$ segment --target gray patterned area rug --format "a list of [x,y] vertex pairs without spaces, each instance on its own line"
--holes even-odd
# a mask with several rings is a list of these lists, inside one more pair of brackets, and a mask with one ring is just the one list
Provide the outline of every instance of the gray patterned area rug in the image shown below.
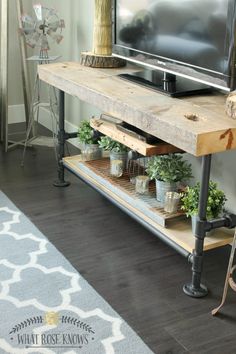
[[0,327],[0,353],[22,354],[31,353],[44,353],[48,354],[59,353],[72,354],[76,353],[85,354],[151,354],[151,351],[131,328],[127,324],[110,306],[84,279],[32,223],[4,194],[0,192]]

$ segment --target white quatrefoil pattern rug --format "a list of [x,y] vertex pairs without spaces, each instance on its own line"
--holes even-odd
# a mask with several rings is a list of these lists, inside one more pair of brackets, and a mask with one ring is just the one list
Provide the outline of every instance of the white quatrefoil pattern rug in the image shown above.
[[42,353],[49,354],[59,353],[70,354],[78,353],[83,354],[151,354],[151,351],[131,328],[127,324],[93,288],[84,279],[32,223],[4,194],[0,191],[0,353],[23,354],[31,353],[36,354]]

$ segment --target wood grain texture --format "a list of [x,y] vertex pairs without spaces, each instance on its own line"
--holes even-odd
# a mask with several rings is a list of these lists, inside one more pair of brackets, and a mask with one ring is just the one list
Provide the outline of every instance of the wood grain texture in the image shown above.
[[165,154],[177,152],[181,152],[183,151],[170,144],[163,142],[158,143],[155,145],[151,145],[136,138],[122,131],[117,128],[116,124],[105,121],[98,119],[94,118],[90,120],[90,125],[96,130],[127,146],[131,149],[136,151],[144,156],[149,156]]
[[[236,148],[236,122],[229,118],[225,112],[225,103],[226,95],[219,93],[182,99],[172,98],[133,83],[123,80],[116,75],[125,71],[122,69],[94,69],[82,66],[77,63],[57,63],[48,65],[40,65],[38,69],[40,79],[66,92],[67,94],[75,96],[107,112],[112,115],[133,125],[187,152],[196,156],[200,156]],[[232,133],[223,139],[221,135],[230,130]],[[194,115],[198,118],[195,121],[188,119],[189,115]],[[135,68],[127,68],[125,72],[134,72]]]
[[235,91],[230,94],[229,95],[226,101],[226,112],[229,117],[233,119],[236,119],[236,93]]
[[[121,194],[116,192],[108,187],[103,181],[99,180],[88,174],[80,167],[81,159],[81,155],[76,156],[64,158],[64,165],[68,167],[78,175],[81,176],[90,182],[90,183],[104,192],[118,203],[138,216],[138,218],[142,219],[164,234],[170,239],[186,250],[191,253],[194,249],[195,245],[195,239],[192,233],[190,221],[176,219],[178,220],[169,221],[168,228],[166,228],[160,225],[133,205],[129,204],[126,199],[122,198]],[[204,251],[206,251],[226,245],[231,243],[233,238],[233,233],[227,232],[226,233],[223,229],[219,229],[214,231],[212,235],[206,237],[204,243]]]
[[81,55],[80,65],[91,67],[94,68],[117,68],[122,67],[126,65],[126,61],[125,60],[109,55],[111,56],[105,55],[107,56],[95,54],[90,52],[82,52]]

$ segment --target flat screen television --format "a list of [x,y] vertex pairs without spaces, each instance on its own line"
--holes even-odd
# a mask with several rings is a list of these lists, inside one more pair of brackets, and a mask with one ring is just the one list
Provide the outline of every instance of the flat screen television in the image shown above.
[[171,95],[176,96],[181,95],[181,92],[192,92],[193,90],[204,89],[207,85],[228,91],[236,89],[235,65],[236,47],[236,0],[114,0],[114,12],[113,26],[114,30],[113,41],[113,55],[141,65],[149,69],[137,73],[133,79],[138,79],[142,83],[164,86],[160,89],[169,90]]

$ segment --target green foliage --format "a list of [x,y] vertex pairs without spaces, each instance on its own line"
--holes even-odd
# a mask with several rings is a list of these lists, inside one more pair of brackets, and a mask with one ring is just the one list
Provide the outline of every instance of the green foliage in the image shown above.
[[[217,218],[222,212],[226,201],[226,197],[223,191],[219,190],[216,182],[210,181],[209,188],[209,193],[207,205],[207,218],[210,219]],[[183,194],[181,201],[182,205],[181,209],[185,212],[187,217],[199,214],[198,213],[198,207],[200,191],[200,183],[198,183],[193,187],[187,187],[186,191]]]
[[78,136],[79,140],[81,143],[90,144],[98,144],[98,138],[93,137],[93,133],[94,131],[92,127],[91,127],[89,122],[85,120],[81,121],[78,131]]
[[104,136],[100,138],[100,141],[98,141],[99,146],[103,149],[107,151],[122,152],[127,152],[128,150],[128,148],[124,145],[114,140],[107,136]]
[[146,171],[150,178],[151,179],[156,179],[160,181],[169,182],[179,182],[191,178],[192,176],[191,164],[189,164],[183,159],[182,155],[173,154],[166,155],[156,156],[148,162],[148,166]]

